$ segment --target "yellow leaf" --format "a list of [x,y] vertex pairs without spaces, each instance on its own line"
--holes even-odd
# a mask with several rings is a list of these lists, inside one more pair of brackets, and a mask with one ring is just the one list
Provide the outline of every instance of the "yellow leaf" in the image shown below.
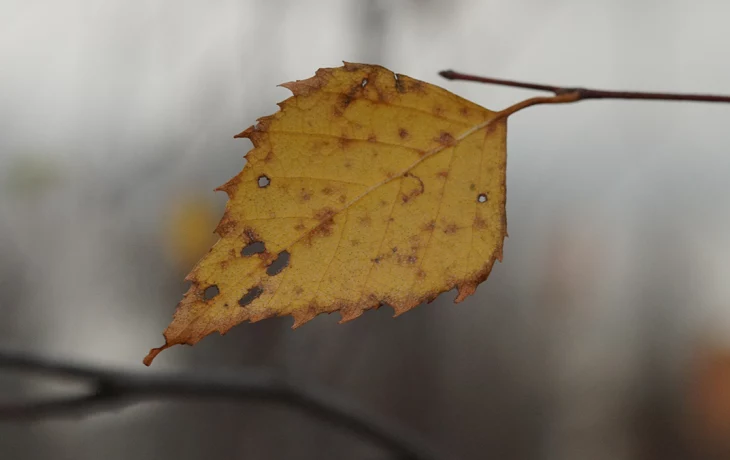
[[368,309],[390,304],[397,316],[457,286],[457,303],[473,293],[477,285],[486,279],[496,258],[501,261],[505,227],[506,119],[436,86],[391,72],[380,66],[345,63],[344,67],[320,69],[313,78],[281,85],[292,91],[293,96],[279,104],[281,110],[235,136],[250,139],[255,147],[246,155],[247,163],[240,173],[218,189],[229,195],[226,211],[216,230],[220,239],[185,279],[193,283],[179,304],[173,320],[165,332],[165,345],[150,351],[144,362],[148,365],[160,351],[177,344],[193,344],[212,332],[224,333],[238,323],[291,314],[295,328],[319,314],[339,311],[343,322],[356,318]]

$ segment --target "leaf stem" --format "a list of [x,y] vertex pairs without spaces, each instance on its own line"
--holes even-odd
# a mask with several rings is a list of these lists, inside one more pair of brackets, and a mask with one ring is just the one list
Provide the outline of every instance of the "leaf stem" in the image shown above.
[[525,101],[526,105],[521,106],[523,102],[502,111],[509,111],[508,115],[528,106],[539,104],[575,102],[590,99],[622,99],[645,100],[678,101],[710,102],[721,103],[730,103],[730,96],[726,95],[700,94],[627,91],[618,91],[556,86],[521,82],[466,74],[450,70],[438,72],[442,77],[452,80],[459,80],[470,81],[543,91],[553,92],[556,96],[550,97],[529,99]]

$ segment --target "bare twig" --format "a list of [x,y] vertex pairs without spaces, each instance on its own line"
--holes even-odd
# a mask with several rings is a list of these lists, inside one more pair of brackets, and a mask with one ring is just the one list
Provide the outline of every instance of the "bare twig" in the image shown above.
[[557,96],[567,96],[561,99],[553,98],[544,98],[529,105],[548,103],[556,103],[573,102],[590,99],[622,99],[645,100],[678,101],[713,102],[730,103],[730,96],[724,95],[700,94],[666,93],[630,91],[615,91],[556,86],[521,82],[466,74],[450,70],[446,70],[439,73],[442,77],[452,80],[463,80],[521,88],[552,92]]
[[144,373],[112,370],[76,364],[59,362],[33,356],[0,351],[0,369],[30,373],[59,378],[69,378],[90,383],[92,391],[79,397],[54,399],[43,401],[0,404],[0,421],[36,420],[42,418],[77,415],[115,407],[122,407],[148,400],[191,398],[198,399],[224,399],[242,401],[258,400],[280,404],[303,411],[325,422],[350,430],[395,453],[402,459],[429,459],[446,458],[436,454],[418,435],[403,428],[394,425],[314,385],[296,382],[261,371],[251,370],[240,371],[234,374],[190,373]]

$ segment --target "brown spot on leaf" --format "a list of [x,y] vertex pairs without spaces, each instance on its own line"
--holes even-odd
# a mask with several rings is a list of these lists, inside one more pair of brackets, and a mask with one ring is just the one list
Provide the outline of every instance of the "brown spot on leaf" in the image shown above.
[[402,94],[412,92],[426,93],[424,83],[402,74],[395,74],[396,78],[395,82],[395,86],[397,91]]
[[409,77],[410,83],[408,90],[409,91],[411,91],[426,94],[424,82],[416,80],[410,79]]
[[434,116],[435,115],[439,117],[442,117],[444,113],[444,109],[440,106],[435,106],[433,109]]
[[332,188],[328,187],[326,187],[321,190],[323,194],[328,196],[332,194],[333,192]]
[[342,149],[346,149],[354,140],[348,137],[343,135],[338,138],[338,143],[340,148]]
[[309,191],[303,188],[301,190],[300,196],[303,202],[304,201],[308,201],[311,199],[311,195]]
[[441,170],[443,171],[439,171],[436,175],[437,177],[445,179],[448,178],[449,174],[449,171],[447,170]]
[[247,243],[251,243],[253,242],[260,241],[260,239],[256,233],[252,228],[245,228],[243,231],[243,235]]
[[346,195],[343,194],[338,197],[338,202],[342,204],[344,204],[345,203],[347,198]]
[[382,103],[386,103],[390,101],[392,97],[386,93],[378,86],[374,86],[376,92],[378,96],[378,101]]
[[353,99],[352,95],[348,93],[346,94],[344,93],[339,95],[337,103],[338,104],[336,108],[338,109],[339,115],[342,115],[344,109],[345,109],[349,106]]
[[356,63],[346,62],[343,61],[343,66],[346,71],[351,72],[355,72],[370,66],[363,64]]
[[344,164],[343,164],[345,168],[350,169],[352,168],[352,162],[348,159],[346,160],[345,160]]
[[353,101],[363,94],[364,89],[367,84],[367,78],[362,81],[366,84],[360,83],[352,86],[346,93],[342,93],[338,95],[337,101],[337,105],[335,107],[337,113],[338,111],[340,116],[346,110]]
[[426,276],[426,272],[422,269],[418,269],[416,273],[416,277],[419,279],[424,279]]
[[401,75],[399,74],[395,74],[395,88],[397,92],[402,94],[406,92],[406,88],[401,79]]
[[335,211],[331,208],[325,208],[315,213],[315,218],[321,222],[310,231],[310,244],[311,242],[311,237],[316,236],[324,237],[332,235],[332,228],[334,225],[334,221],[333,216],[335,215]]
[[402,265],[406,264],[411,265],[416,263],[418,259],[416,255],[414,254],[408,254],[410,255],[394,253],[393,256],[398,264]]
[[444,228],[443,232],[446,234],[452,234],[456,233],[459,229],[459,227],[454,223],[450,223]]
[[476,216],[474,220],[474,227],[478,229],[483,229],[487,228],[487,221],[480,216]]
[[410,173],[406,173],[403,177],[404,185],[403,183],[402,189],[405,190],[401,195],[401,199],[404,204],[409,202],[412,199],[422,194],[425,190],[425,186],[422,180],[417,176]]
[[321,221],[327,220],[332,218],[336,213],[334,209],[327,207],[317,211],[313,217]]
[[436,140],[438,142],[442,145],[448,147],[456,145],[456,141],[452,134],[448,132],[442,131],[440,135]]
[[272,253],[264,251],[258,254],[257,255],[259,259],[263,264],[267,266],[268,265],[273,261],[275,257]]
[[468,116],[469,112],[467,107],[462,107],[459,111],[460,114],[465,117]]
[[300,222],[296,225],[294,226],[294,230],[299,231],[303,231],[307,228],[306,227],[302,222]]
[[431,220],[422,227],[424,231],[433,231],[435,228],[436,223],[435,220]]
[[370,134],[367,139],[368,142],[375,143],[377,140],[377,138],[375,134]]
[[400,128],[399,131],[399,136],[401,139],[405,139],[409,137],[409,133],[406,129],[402,128]]
[[229,212],[226,210],[221,220],[216,227],[215,232],[222,237],[228,235],[234,231],[237,225],[235,219],[231,218]]

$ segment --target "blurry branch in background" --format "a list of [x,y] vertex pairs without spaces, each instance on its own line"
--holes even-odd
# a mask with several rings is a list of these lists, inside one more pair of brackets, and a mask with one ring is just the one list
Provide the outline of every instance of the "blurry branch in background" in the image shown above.
[[471,75],[449,70],[445,70],[438,73],[443,77],[450,80],[462,80],[535,90],[553,92],[557,98],[543,98],[544,100],[537,103],[554,103],[575,102],[590,99],[622,99],[645,100],[678,101],[713,102],[730,103],[730,96],[726,95],[670,93],[601,90],[573,87],[564,87],[523,82]]
[[392,424],[336,396],[329,391],[307,383],[297,382],[257,370],[248,370],[225,374],[218,374],[200,371],[196,373],[160,373],[119,371],[57,361],[30,355],[0,351],[0,371],[22,372],[60,379],[69,379],[88,383],[91,389],[85,394],[80,396],[53,398],[47,400],[8,403],[0,402],[0,421],[29,421],[52,417],[76,416],[95,411],[122,407],[146,400],[179,399],[205,399],[247,401],[260,401],[279,404],[300,410],[334,426],[344,428],[396,454],[398,459],[431,460],[446,458],[438,455],[413,432]]

